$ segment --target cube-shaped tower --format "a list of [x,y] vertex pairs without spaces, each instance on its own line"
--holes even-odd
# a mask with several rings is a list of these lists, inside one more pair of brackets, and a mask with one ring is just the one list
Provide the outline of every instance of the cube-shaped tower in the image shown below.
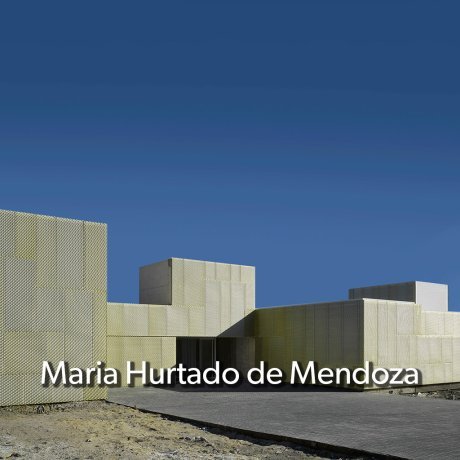
[[349,299],[360,299],[365,298],[412,302],[421,305],[423,310],[428,311],[448,312],[448,286],[444,284],[433,283],[429,282],[412,281],[408,282],[381,285],[365,287],[353,288],[349,290]]

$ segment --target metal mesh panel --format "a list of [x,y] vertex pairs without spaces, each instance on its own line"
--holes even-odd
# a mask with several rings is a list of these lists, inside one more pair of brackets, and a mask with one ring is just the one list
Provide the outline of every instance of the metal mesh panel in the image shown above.
[[270,350],[270,345],[271,337],[262,337],[256,340],[256,358],[257,362],[262,361],[266,362],[268,367],[271,367]]
[[330,304],[328,308],[328,342],[329,356],[328,362],[330,366],[335,367],[343,363],[343,307],[339,304]]
[[173,367],[176,363],[176,337],[162,337],[162,362],[160,367],[168,368]]
[[435,363],[437,364],[432,365],[432,382],[430,383],[442,382],[444,377],[444,364],[440,363]]
[[[5,281],[4,272],[4,261],[2,256],[0,253],[0,343],[4,343],[2,341],[2,337],[4,326],[4,310],[5,306],[4,285]],[[0,357],[0,361],[1,363],[1,359]]]
[[420,368],[422,374],[423,384],[432,384],[434,383],[433,374],[434,376],[433,369],[433,365],[428,363],[427,364],[423,364]]
[[418,362],[421,364],[428,364],[430,361],[430,351],[428,337],[424,336],[418,336],[417,339],[417,346]]
[[255,331],[257,336],[261,337],[268,336],[274,336],[274,328],[273,326],[274,316],[271,309],[261,309],[256,311],[256,326]]
[[189,310],[189,332],[190,336],[195,336],[199,337],[205,335],[205,311],[206,311],[205,307],[191,307],[187,310]]
[[339,363],[339,366],[344,364],[345,366],[354,367],[361,364],[361,345],[363,342],[363,338],[360,332],[360,314],[362,311],[362,302],[355,302],[351,304],[345,304],[342,306],[343,336],[343,363]]
[[28,260],[13,259],[7,258],[4,261],[4,324],[5,330],[9,331],[32,330],[34,325],[35,318],[31,313],[31,309],[36,305],[36,291],[34,288],[36,274],[35,263]]
[[83,222],[81,222],[65,219],[57,219],[57,245],[58,249],[57,256],[57,280],[60,287],[72,289],[83,289],[84,271],[84,241]]
[[424,316],[425,320],[425,335],[444,335],[444,319],[443,315],[446,313],[430,312],[422,312],[422,316]]
[[387,363],[389,365],[393,365],[397,360],[397,314],[396,303],[391,301],[387,301],[388,308],[388,323],[387,338],[388,342],[387,347],[388,352]]
[[106,225],[89,222],[84,222],[84,240],[85,244],[84,255],[84,263],[85,289],[96,291],[105,291],[107,284],[107,257],[106,252],[107,230]]
[[454,337],[452,341],[453,351],[453,371],[452,380],[455,382],[460,382],[460,337]]
[[412,336],[412,335],[409,337],[410,341],[410,357],[411,367],[417,367],[419,363],[418,353],[417,342],[417,336]]
[[426,318],[425,314],[421,314],[419,317],[419,326],[420,334],[424,335],[426,332]]
[[93,365],[98,361],[106,362],[107,358],[107,296],[106,292],[95,292],[93,296]]
[[47,347],[46,342],[46,335],[28,332],[10,332],[6,331],[4,334],[4,370],[6,374],[21,374],[27,372],[36,372],[41,369],[42,361],[46,354]]
[[108,336],[107,339],[107,364],[109,367],[113,367],[123,372],[126,364],[124,366],[122,363],[122,338],[118,337]]
[[[221,331],[225,331],[232,325],[231,316],[231,284],[226,281],[221,281],[218,288],[219,292],[219,296],[220,304],[219,302],[220,316],[221,324],[220,325]],[[207,301],[207,305],[212,305],[211,301]]]
[[307,306],[305,308],[305,345],[307,356],[306,361],[315,359],[315,338],[316,334],[315,329],[315,307]]
[[453,327],[453,335],[459,337],[460,337],[460,313],[459,315],[458,313],[454,315],[452,319]]
[[14,256],[15,248],[15,213],[10,211],[6,211],[0,210],[0,255],[5,256]]
[[188,309],[183,307],[169,306],[166,308],[167,316],[167,331],[169,336],[185,336],[189,335],[189,326]]
[[[222,303],[221,300],[221,283],[217,281],[206,281],[205,284],[206,293],[204,305],[209,308],[220,309]],[[230,310],[230,301],[228,304],[228,310]]]
[[205,302],[205,262],[190,260],[185,259],[183,263],[184,265],[184,301],[183,305],[192,306],[203,306]]
[[442,382],[453,382],[453,364],[451,363],[444,363],[443,366],[444,373]]
[[365,299],[364,304],[364,359],[374,363],[378,363],[378,306],[377,301]]
[[399,366],[404,367],[410,367],[410,340],[408,335],[401,335],[397,337],[397,362]]
[[125,336],[148,336],[149,332],[149,311],[147,305],[133,304],[123,304],[122,335]]
[[[1,212],[0,214],[0,332],[1,352],[0,405],[55,402],[83,399],[84,395],[83,388],[50,387],[45,389],[40,385],[42,361],[49,361],[55,365],[61,360],[68,360],[70,366],[83,368],[94,366],[94,358],[106,360],[106,288],[105,277],[94,286],[97,290],[85,289],[83,282],[85,246],[83,242],[83,222],[22,213]],[[94,253],[98,252],[99,266],[92,266],[94,262],[88,261],[86,267],[93,280],[101,273],[106,253],[106,239],[97,237],[90,243]]]
[[173,258],[171,264],[172,262],[172,305],[184,305],[184,263],[183,259],[177,259]]
[[230,264],[216,263],[216,279],[222,281],[230,281],[231,279],[231,273]]
[[56,288],[57,272],[57,238],[56,219],[51,217],[39,216],[37,222],[37,285],[41,287]]
[[[135,363],[136,368],[141,368],[141,362],[145,361],[149,362],[152,368],[158,368],[162,367],[162,338],[156,337],[122,337],[120,338],[122,361],[121,359],[123,367],[120,369],[125,369],[127,360]],[[126,372],[121,372],[122,381],[122,385],[127,385]],[[135,386],[141,386],[142,382],[138,377],[134,381]]]
[[282,369],[286,369],[287,366],[290,370],[290,362],[288,366],[286,361],[285,354],[286,347],[285,344],[285,337],[271,337],[269,340],[269,361],[270,367],[276,367]]
[[[45,342],[46,352],[41,358],[50,362],[55,363],[63,359],[63,352],[65,348],[65,336],[64,332],[48,332],[44,334]],[[42,363],[38,362],[39,366],[35,367],[34,372],[40,371]]]
[[442,359],[442,345],[441,338],[439,337],[429,337],[428,339],[429,343],[430,357],[430,363],[432,364],[436,364],[441,363]]
[[65,335],[64,356],[70,367],[75,367],[86,368],[91,367],[96,363],[93,363],[92,342],[92,334],[74,334],[66,333]]
[[205,262],[205,279],[208,280],[215,280],[216,278],[216,263],[212,262]]
[[447,363],[452,363],[453,361],[453,338],[442,338],[441,342],[442,344],[442,362]]
[[454,335],[454,320],[455,316],[460,316],[458,313],[451,313],[445,312],[447,313],[443,313],[444,325],[444,334],[447,335]]
[[16,213],[16,217],[15,221],[16,225],[15,240],[15,257],[22,259],[36,260],[37,250],[37,218],[35,215],[22,213]]
[[108,303],[107,308],[107,335],[112,336],[121,336],[123,327],[123,314],[124,308],[123,304],[119,303]]
[[[222,290],[223,287],[221,282],[217,281],[206,281],[205,284],[206,289],[205,312],[205,334],[208,336],[217,335],[221,333],[223,329],[225,329],[230,326],[230,321],[225,321],[230,315],[230,296],[225,294]],[[222,327],[221,324],[221,313],[226,316],[222,320]],[[223,306],[228,302],[228,308]]]
[[388,361],[388,309],[387,302],[379,301],[378,304],[378,329],[377,333],[378,347],[378,361],[379,365],[386,365]]
[[232,282],[236,282],[240,283],[241,281],[241,266],[232,264],[231,266],[230,264],[231,280]]
[[[32,330],[45,331],[62,331],[64,322],[64,292],[55,289],[41,288],[36,288],[36,299],[35,324]],[[31,310],[34,306],[30,305]]]
[[206,306],[205,319],[205,330],[206,336],[218,336],[221,332],[221,318],[220,316],[221,310],[214,307],[210,307]]
[[244,285],[240,283],[231,283],[231,320],[232,324],[233,324],[239,321],[244,317],[245,311],[245,292]]
[[83,388],[83,399],[86,400],[96,400],[107,399],[107,395],[108,391],[106,387],[100,387],[96,386],[94,387],[87,387]]
[[67,335],[87,335],[92,336],[93,318],[92,320],[93,306],[93,297],[91,293],[86,291],[74,291],[66,290],[64,296],[64,311],[65,325],[64,329]]
[[22,405],[26,403],[24,396],[24,380],[22,375],[17,375],[5,374],[1,376],[0,399],[0,405],[4,406],[11,405]]
[[255,284],[255,267],[249,266],[241,266],[241,281],[246,283]]
[[397,334],[401,335],[402,334],[414,334],[414,304],[409,304],[397,303]]
[[318,363],[319,366],[326,366],[328,362],[328,356],[329,352],[328,347],[328,307],[327,303],[322,305],[316,305],[314,308],[314,319],[315,339],[315,343],[314,347],[315,351],[315,359]]
[[167,336],[167,313],[166,308],[170,307],[154,306],[149,306],[149,331],[148,336]]
[[252,283],[245,283],[245,313],[247,314],[255,309],[255,285]]
[[421,312],[422,310],[420,305],[416,304],[412,307],[414,307],[414,334],[423,334],[422,323],[422,316]]
[[283,308],[276,308],[272,310],[273,312],[274,317],[273,322],[274,331],[274,336],[283,336],[284,338],[285,332],[285,325],[287,309]]
[[305,325],[306,309],[305,307],[299,307],[295,308],[292,308],[290,312],[286,315],[286,344],[290,355],[286,357],[289,362],[295,360],[298,361],[305,362],[307,357],[306,342],[306,329]]

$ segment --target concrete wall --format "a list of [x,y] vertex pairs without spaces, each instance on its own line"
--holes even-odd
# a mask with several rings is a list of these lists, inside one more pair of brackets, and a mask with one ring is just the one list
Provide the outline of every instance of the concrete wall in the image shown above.
[[99,388],[52,387],[44,389],[41,384],[42,361],[46,360],[56,363],[61,360],[68,361],[70,367],[86,368],[95,365],[97,360],[106,361],[107,234],[106,225],[102,224],[8,211],[0,211],[0,405],[45,403],[105,398],[106,390]]
[[152,367],[170,367],[176,364],[176,337],[243,337],[252,333],[252,323],[249,317],[255,306],[255,267],[182,259],[170,259],[140,268],[140,298],[146,302],[155,300],[167,302],[169,291],[171,304],[162,305],[109,303],[107,308],[108,316],[107,330],[108,338],[108,366],[118,368],[125,374],[126,361],[150,361]]
[[423,310],[430,311],[437,311],[448,312],[448,286],[444,284],[432,283],[416,281],[409,282],[372,286],[355,288],[349,289],[349,299],[360,299],[365,298],[378,299],[413,302],[421,305]]

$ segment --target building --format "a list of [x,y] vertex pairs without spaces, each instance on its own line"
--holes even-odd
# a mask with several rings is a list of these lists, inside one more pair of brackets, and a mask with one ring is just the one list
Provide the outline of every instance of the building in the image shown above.
[[[174,258],[140,268],[139,280],[140,304],[107,303],[107,228],[103,224],[0,210],[0,405],[33,404],[106,398],[106,387],[92,386],[41,385],[42,361],[54,363],[64,360],[71,367],[88,368],[100,361],[123,371],[127,361],[149,361],[152,368],[168,368],[180,362],[193,367],[209,367],[219,360],[223,367],[235,367],[243,371],[263,361],[288,373],[292,361],[315,361],[319,367],[362,367],[366,360],[379,367],[414,367],[420,369],[424,385],[460,382],[460,313],[448,312],[446,285],[416,282],[350,289],[348,301],[255,309],[255,267]],[[122,371],[122,385],[127,384]]]

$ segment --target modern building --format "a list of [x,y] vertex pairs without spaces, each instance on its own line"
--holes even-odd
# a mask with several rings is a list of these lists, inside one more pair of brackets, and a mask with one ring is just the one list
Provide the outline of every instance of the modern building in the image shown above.
[[[33,404],[106,398],[107,388],[97,386],[41,385],[42,361],[54,363],[65,360],[71,368],[93,368],[98,361],[123,371],[128,360],[137,363],[147,360],[152,368],[169,368],[181,362],[188,367],[208,368],[218,360],[222,367],[235,367],[243,372],[263,361],[270,367],[277,367],[289,374],[292,361],[304,363],[315,361],[319,367],[356,369],[369,360],[377,367],[412,367],[420,369],[423,385],[460,382],[460,313],[448,312],[447,285],[416,282],[350,289],[348,301],[255,309],[255,267],[173,258],[140,268],[139,281],[140,304],[107,303],[107,228],[103,224],[0,210],[0,405]],[[122,385],[126,384],[125,373],[121,371]],[[358,389],[372,389],[371,385]]]

